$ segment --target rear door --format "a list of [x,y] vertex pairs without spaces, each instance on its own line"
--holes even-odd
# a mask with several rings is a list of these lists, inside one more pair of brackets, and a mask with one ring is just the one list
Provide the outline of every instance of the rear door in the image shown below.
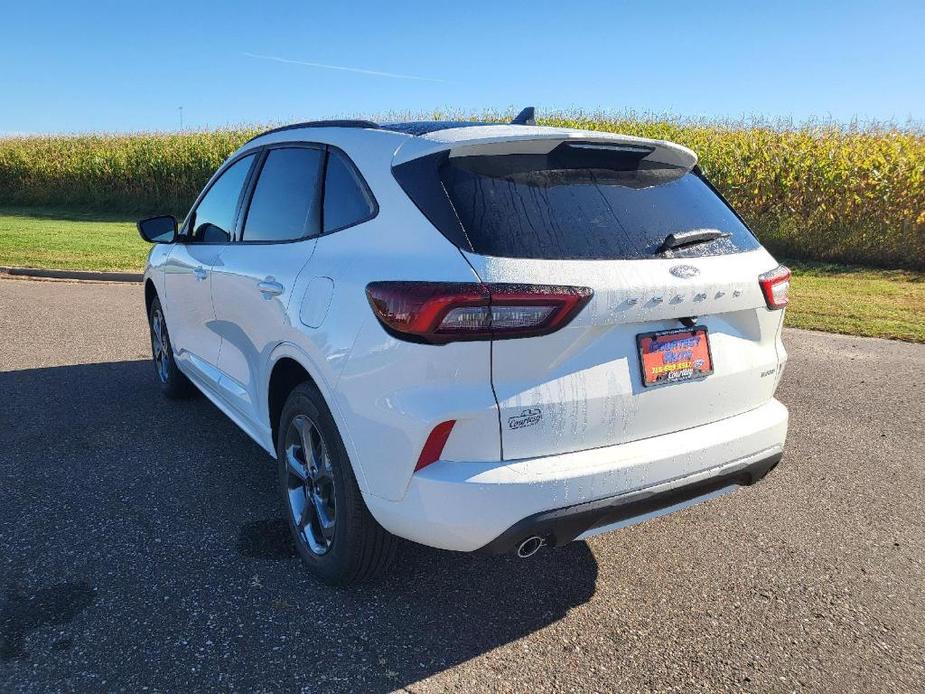
[[[470,244],[463,252],[483,282],[581,286],[594,290],[593,299],[565,328],[541,337],[493,341],[492,382],[499,403],[504,458],[511,459],[554,454],[617,444],[693,427],[751,410],[771,398],[777,383],[778,341],[782,312],[768,310],[757,277],[778,265],[698,172],[646,158],[644,149],[570,143],[539,153],[448,157],[440,176]],[[660,358],[672,369],[681,358],[700,363],[700,373],[672,374],[651,385],[643,384],[639,336],[686,329],[697,326],[697,336],[676,332],[663,341],[709,340],[694,353],[682,350]]]
[[285,145],[268,149],[262,157],[249,200],[242,214],[241,239],[224,249],[213,279],[213,299],[216,309],[215,329],[223,341],[219,364],[223,395],[238,411],[254,423],[263,421],[263,369],[273,348],[284,339],[290,322],[287,310],[297,278],[311,259],[321,227],[321,178],[325,152],[323,146]]
[[302,331],[298,323],[314,329],[323,320],[335,288],[329,268],[319,267],[313,259],[320,238],[371,219],[375,212],[375,200],[348,157],[335,148],[312,144],[285,144],[268,148],[259,165],[242,217],[240,238],[224,250],[214,272],[213,292],[216,314],[215,328],[223,340],[219,364],[223,394],[237,410],[258,425],[266,421],[264,388],[269,356],[273,349],[286,339],[294,339],[293,330]]

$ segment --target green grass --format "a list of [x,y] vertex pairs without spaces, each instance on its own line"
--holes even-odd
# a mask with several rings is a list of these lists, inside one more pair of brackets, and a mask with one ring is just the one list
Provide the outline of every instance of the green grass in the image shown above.
[[908,271],[872,269],[830,264],[787,261],[794,273],[791,294],[791,304],[787,311],[786,322],[787,326],[847,334],[888,338],[925,343],[925,273]]
[[139,237],[134,221],[122,216],[74,213],[45,209],[0,208],[0,265],[7,266],[64,269],[141,271],[150,246]]
[[[881,270],[830,264],[787,261],[794,272],[791,306],[787,313],[787,326],[849,334],[897,339],[925,343],[925,273],[896,270]],[[74,213],[44,209],[0,208],[0,265],[10,266],[69,269],[141,271],[149,245],[140,239],[133,221],[124,217]]]

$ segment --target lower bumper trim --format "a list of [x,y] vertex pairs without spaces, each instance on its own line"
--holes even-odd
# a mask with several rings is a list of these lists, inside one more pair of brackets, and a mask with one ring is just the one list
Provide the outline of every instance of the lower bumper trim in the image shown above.
[[704,496],[733,485],[752,485],[764,478],[781,461],[782,453],[778,452],[730,472],[686,485],[676,487],[663,491],[650,491],[644,490],[538,513],[518,521],[496,538],[476,551],[485,553],[500,554],[513,552],[525,538],[536,536],[544,539],[546,546],[561,546],[592,530],[649,514]]

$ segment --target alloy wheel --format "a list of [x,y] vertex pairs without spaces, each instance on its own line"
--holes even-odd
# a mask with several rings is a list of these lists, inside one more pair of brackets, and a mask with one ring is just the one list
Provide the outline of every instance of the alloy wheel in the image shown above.
[[327,446],[317,425],[306,415],[297,415],[291,422],[287,431],[285,445],[287,493],[291,517],[299,535],[313,554],[321,556],[329,552],[334,539],[336,515],[335,504],[335,490],[332,464]]
[[158,307],[152,312],[151,321],[151,329],[152,351],[156,369],[158,376],[163,383],[167,383],[169,376],[169,352],[170,348],[166,325],[161,309]]

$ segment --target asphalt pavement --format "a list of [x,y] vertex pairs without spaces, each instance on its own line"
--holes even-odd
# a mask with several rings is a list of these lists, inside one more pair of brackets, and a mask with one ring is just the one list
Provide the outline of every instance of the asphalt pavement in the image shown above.
[[791,408],[791,430],[783,463],[761,484],[676,514],[524,560],[463,555],[406,544],[389,576],[347,590],[320,586],[302,569],[286,532],[271,459],[203,397],[177,403],[161,398],[151,366],[141,286],[0,279],[0,691],[374,691],[746,691],[925,692],[925,346],[793,330],[784,335],[791,359],[778,396]]

